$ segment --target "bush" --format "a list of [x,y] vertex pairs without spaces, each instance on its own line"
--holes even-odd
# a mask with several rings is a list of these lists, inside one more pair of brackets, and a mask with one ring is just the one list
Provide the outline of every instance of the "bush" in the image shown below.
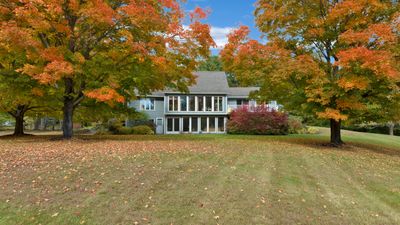
[[154,135],[154,131],[148,126],[144,125],[139,125],[141,126],[129,127],[119,127],[117,131],[114,133],[112,134],[123,135],[131,135],[129,134],[137,135]]
[[153,129],[148,126],[144,125],[138,125],[140,126],[136,126],[131,129],[132,130],[132,134],[141,135],[154,135],[154,133]]
[[156,126],[154,122],[155,121],[145,120],[132,120],[128,121],[128,126],[132,127],[141,126],[145,126],[149,127],[153,130],[154,134],[156,130]]
[[113,134],[118,134],[119,132],[123,127],[122,122],[121,122],[117,120],[111,120],[110,122],[109,120],[108,127],[108,131],[112,133]]
[[284,135],[288,134],[288,118],[287,114],[278,111],[272,110],[265,106],[258,106],[251,109],[250,111],[248,107],[241,107],[237,109],[231,113],[230,119],[227,124],[228,133],[233,134],[241,134],[264,135]]
[[302,120],[300,117],[290,116],[289,115],[288,123],[289,129],[289,133],[292,134],[300,134],[305,132],[303,131],[307,128],[303,125]]
[[127,135],[132,134],[132,128],[126,127],[123,127],[119,128],[116,134],[123,135]]

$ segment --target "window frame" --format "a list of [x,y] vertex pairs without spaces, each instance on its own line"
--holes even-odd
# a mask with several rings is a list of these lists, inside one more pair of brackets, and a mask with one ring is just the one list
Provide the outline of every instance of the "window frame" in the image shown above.
[[[144,98],[139,100],[139,109],[142,111],[155,111],[156,109],[156,102],[155,98]],[[150,101],[150,105],[149,103]],[[150,107],[147,107],[148,106]]]

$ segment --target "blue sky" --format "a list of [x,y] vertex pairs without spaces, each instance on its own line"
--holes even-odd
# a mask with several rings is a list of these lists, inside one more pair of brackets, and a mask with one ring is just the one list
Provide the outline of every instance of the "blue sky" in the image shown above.
[[[236,28],[241,25],[245,25],[249,26],[252,31],[250,35],[252,39],[259,39],[260,34],[255,26],[254,17],[253,13],[255,9],[254,5],[257,0],[186,0],[188,1],[184,4],[185,10],[189,11],[193,10],[197,6],[204,8],[211,8],[211,13],[208,18],[205,22],[211,25],[212,27],[211,33],[214,39],[221,49],[227,40],[226,36],[232,29]],[[215,54],[219,51],[214,48],[213,53]]]

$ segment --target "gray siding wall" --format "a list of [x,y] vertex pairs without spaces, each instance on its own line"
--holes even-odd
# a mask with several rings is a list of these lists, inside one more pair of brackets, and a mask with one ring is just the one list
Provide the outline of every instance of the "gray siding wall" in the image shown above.
[[153,119],[154,120],[158,117],[164,117],[164,99],[162,98],[156,98],[155,101],[155,110],[153,111],[146,111],[140,110],[140,100],[136,100],[131,102],[129,105],[129,107],[135,108],[137,111],[145,113],[148,115],[149,119]]

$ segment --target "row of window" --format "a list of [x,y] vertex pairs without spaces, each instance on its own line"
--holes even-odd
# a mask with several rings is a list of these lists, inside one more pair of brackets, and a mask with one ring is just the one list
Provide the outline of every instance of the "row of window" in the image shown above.
[[[210,112],[223,112],[224,110],[223,104],[224,98],[221,96],[168,96],[168,110],[175,112],[205,112],[203,111]],[[140,110],[145,111],[155,111],[155,99],[151,98],[140,99]],[[236,100],[236,105],[239,106],[245,105],[249,105],[249,100],[241,99]]]
[[225,132],[225,117],[179,117],[181,118],[175,117],[177,118],[167,118],[166,122],[167,124],[167,132],[179,133],[183,132],[184,133],[218,133]]
[[224,98],[221,96],[168,96],[168,111],[177,112],[224,112]]

